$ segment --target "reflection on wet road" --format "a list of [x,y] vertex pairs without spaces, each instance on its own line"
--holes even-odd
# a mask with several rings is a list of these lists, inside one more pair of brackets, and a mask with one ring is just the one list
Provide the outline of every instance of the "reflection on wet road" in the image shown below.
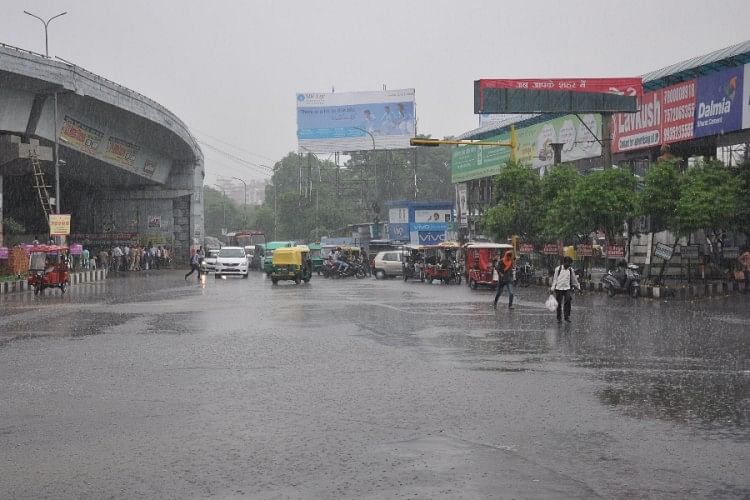
[[518,289],[514,311],[491,309],[492,292],[451,286],[369,280],[314,280],[308,285],[272,285],[259,274],[246,279],[184,281],[179,271],[117,277],[106,282],[75,286],[66,294],[0,296],[0,443],[8,458],[0,464],[0,497],[206,496],[317,497],[485,497],[624,498],[745,497],[750,494],[747,466],[750,431],[750,315],[747,297],[668,303],[592,294],[574,298],[573,323],[559,325],[543,306],[544,289]]

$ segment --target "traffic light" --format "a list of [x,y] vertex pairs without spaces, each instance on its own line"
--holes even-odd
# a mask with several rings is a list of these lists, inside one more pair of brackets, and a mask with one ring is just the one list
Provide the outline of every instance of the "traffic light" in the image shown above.
[[436,147],[440,145],[442,141],[438,139],[430,139],[414,138],[410,138],[410,146],[423,146]]

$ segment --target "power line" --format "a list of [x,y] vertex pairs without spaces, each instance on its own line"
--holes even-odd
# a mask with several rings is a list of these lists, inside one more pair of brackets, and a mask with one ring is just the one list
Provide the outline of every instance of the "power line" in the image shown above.
[[272,168],[259,164],[253,162],[219,148],[211,144],[201,140],[198,140],[201,144],[231,160],[257,170],[258,171],[267,174],[273,172]]
[[[273,159],[261,154],[256,153],[233,144],[201,131],[196,129],[192,129],[197,133],[224,145],[229,146],[235,149],[269,161],[277,161]],[[203,141],[198,140],[202,143]]]

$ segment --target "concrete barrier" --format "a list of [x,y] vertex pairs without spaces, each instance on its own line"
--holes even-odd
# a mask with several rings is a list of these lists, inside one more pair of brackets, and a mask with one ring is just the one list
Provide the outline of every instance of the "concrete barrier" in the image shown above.
[[[104,281],[107,274],[105,270],[95,270],[90,271],[70,272],[70,283],[73,285],[89,282]],[[31,290],[25,278],[23,279],[17,279],[8,281],[0,282],[0,295]]]

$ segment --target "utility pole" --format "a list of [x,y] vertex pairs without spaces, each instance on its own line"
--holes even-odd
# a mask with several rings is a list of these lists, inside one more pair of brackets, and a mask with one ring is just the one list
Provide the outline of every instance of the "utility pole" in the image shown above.
[[237,177],[232,177],[232,179],[238,180],[243,183],[244,187],[244,193],[243,216],[243,223],[244,229],[247,229],[247,186],[246,182],[242,179]]
[[226,194],[225,189],[221,186],[215,183],[215,187],[217,187],[221,190],[222,194],[222,199],[223,221],[223,226],[222,230],[227,233],[226,218],[226,204],[225,206],[226,198]]

